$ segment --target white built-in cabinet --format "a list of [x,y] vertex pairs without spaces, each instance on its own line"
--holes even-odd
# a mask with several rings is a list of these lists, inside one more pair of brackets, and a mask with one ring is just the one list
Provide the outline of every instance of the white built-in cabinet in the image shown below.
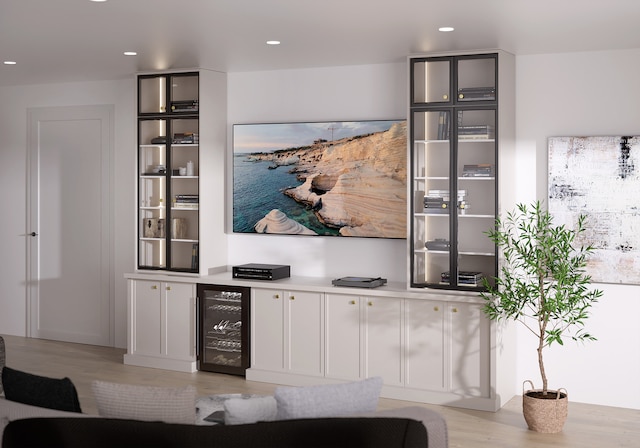
[[252,362],[246,377],[251,380],[296,385],[344,382],[379,376],[384,380],[383,397],[492,410],[496,408],[496,398],[491,389],[491,324],[481,312],[481,303],[466,296],[456,301],[453,295],[432,295],[430,300],[367,293],[363,291],[333,292],[330,287],[323,292],[310,292],[252,288]]
[[287,372],[308,375],[322,375],[323,365],[322,353],[323,339],[322,312],[323,294],[314,292],[299,291],[252,289],[252,311],[260,318],[252,319],[252,334],[260,336],[252,339],[252,367],[277,372]]
[[325,299],[326,325],[326,376],[330,378],[354,380],[375,376],[382,376],[385,384],[398,385],[402,383],[401,370],[401,340],[402,336],[401,317],[403,303],[401,299],[344,295],[328,293]]
[[327,294],[328,298],[325,305],[327,331],[326,336],[326,377],[349,380],[359,380],[363,375],[361,364],[361,310],[359,297]]
[[[409,154],[410,189],[407,281],[370,290],[332,286],[329,278],[289,278],[271,282],[232,279],[230,272],[208,275],[210,268],[227,265],[224,219],[225,200],[226,82],[225,74],[198,70],[199,95],[198,118],[199,142],[197,146],[198,176],[180,176],[179,167],[196,158],[196,146],[172,141],[175,151],[156,151],[157,143],[140,141],[143,162],[147,150],[164,155],[171,174],[147,173],[147,167],[164,163],[143,163],[140,186],[173,182],[156,191],[163,205],[140,203],[138,229],[144,219],[190,216],[191,230],[199,230],[183,239],[172,236],[140,238],[138,252],[153,261],[140,264],[138,272],[128,275],[128,351],[123,360],[128,364],[184,371],[196,370],[196,283],[251,287],[251,367],[245,372],[248,380],[298,386],[351,381],[379,375],[384,379],[382,397],[495,411],[516,394],[514,330],[492,323],[483,315],[480,284],[450,273],[482,271],[486,277],[497,272],[497,253],[483,238],[482,229],[489,228],[503,206],[511,204],[514,167],[515,66],[513,56],[499,51],[466,55],[426,55],[409,58],[411,84]],[[429,191],[466,191],[473,200],[468,213],[466,198],[460,210],[432,214]],[[170,210],[165,214],[173,192],[194,193],[197,185],[199,200],[196,225],[195,210]],[[197,262],[174,265],[183,246],[192,248],[198,240]],[[478,66],[489,68],[491,82],[475,85]],[[459,93],[478,95],[477,86],[483,96],[487,87],[496,87],[491,98],[462,98]],[[478,126],[497,134],[481,137],[465,130]],[[446,95],[431,99],[439,84],[448,86]],[[171,276],[165,270],[185,271],[194,275]],[[143,128],[149,118],[164,117],[141,117]],[[179,190],[191,184],[193,191]],[[488,166],[488,173],[477,171]]]
[[125,364],[192,372],[196,371],[196,333],[195,329],[196,303],[196,284],[191,283],[128,279],[128,350],[124,357]]
[[482,302],[476,295],[445,292],[418,293],[405,290],[403,284],[393,284],[371,290],[330,286],[329,279],[294,278],[271,282],[232,279],[230,272],[193,278],[168,275],[135,273],[128,275],[128,351],[124,358],[126,364],[190,372],[196,371],[196,307],[197,283],[251,287],[250,333],[251,363],[245,374],[248,380],[298,386],[348,382],[378,376],[384,380],[381,397],[486,410],[497,410],[515,394],[513,379],[513,336],[501,331],[482,314]]

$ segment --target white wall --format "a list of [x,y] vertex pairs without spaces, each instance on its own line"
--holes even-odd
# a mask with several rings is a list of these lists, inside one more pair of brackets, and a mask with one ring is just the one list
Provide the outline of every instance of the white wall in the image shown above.
[[[518,176],[518,198],[526,202],[536,198],[547,198],[547,137],[557,136],[640,135],[640,83],[637,76],[640,71],[640,50],[622,51],[524,56],[516,57],[516,118],[517,154],[521,171]],[[551,388],[565,387],[572,401],[640,409],[640,333],[637,321],[640,314],[640,286],[599,284],[604,293],[587,322],[587,327],[599,340],[584,344],[568,343],[564,347],[552,346],[547,352],[545,365]],[[524,380],[530,378],[540,387],[534,340],[527,331],[521,330],[519,334],[518,377]]]
[[2,292],[0,299],[0,334],[26,335],[26,235],[30,229],[26,229],[27,123],[27,109],[35,107],[110,104],[115,105],[114,199],[115,203],[114,230],[114,258],[112,284],[114,333],[116,346],[126,347],[126,287],[123,274],[134,269],[135,196],[133,197],[136,170],[135,129],[135,82],[133,77],[129,80],[11,87],[0,88],[0,169],[0,189],[3,193],[5,210],[0,221],[0,245],[3,249],[0,273]]
[[[376,65],[242,73],[229,73],[228,78],[228,142],[231,149],[232,124],[243,123],[384,119],[404,119],[407,113],[406,64]],[[229,264],[233,265],[251,262],[289,264],[292,270],[292,275],[333,278],[351,275],[360,276],[380,276],[395,281],[405,281],[407,265],[406,241],[377,239],[231,234],[228,239]],[[227,229],[231,228],[231,201],[227,205]],[[227,183],[228,193],[231,188],[231,174]],[[232,170],[228,163],[228,174]]]

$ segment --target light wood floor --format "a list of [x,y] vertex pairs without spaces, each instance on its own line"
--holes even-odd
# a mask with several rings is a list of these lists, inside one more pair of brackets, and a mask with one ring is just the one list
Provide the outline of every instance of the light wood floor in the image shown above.
[[[248,381],[240,377],[205,372],[183,373],[124,365],[122,361],[124,350],[118,349],[9,336],[4,336],[7,352],[7,365],[16,369],[40,375],[58,378],[69,377],[76,386],[83,411],[87,413],[97,413],[96,404],[91,394],[90,383],[95,379],[129,384],[166,386],[171,387],[192,384],[197,387],[199,395],[226,393],[244,393],[271,394],[277,385]],[[577,448],[600,448],[629,447],[640,448],[640,410],[635,410],[573,403],[569,404],[569,418],[563,431],[558,434],[540,434],[528,430],[521,413],[521,397],[515,397],[496,413],[429,405],[420,405],[441,412],[447,421],[450,437],[450,447],[490,448],[501,447],[536,448],[540,447]],[[416,403],[389,399],[380,399],[379,409],[387,409],[416,405]]]

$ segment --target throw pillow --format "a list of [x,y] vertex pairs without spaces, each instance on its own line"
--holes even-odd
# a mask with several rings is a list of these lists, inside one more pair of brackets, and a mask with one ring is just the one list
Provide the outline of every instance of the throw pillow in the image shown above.
[[69,378],[57,379],[40,376],[13,369],[5,366],[2,370],[2,382],[6,399],[24,404],[58,410],[81,413],[81,409],[76,389],[72,382]]
[[247,424],[263,421],[274,421],[277,417],[277,403],[274,397],[270,396],[256,397],[246,399],[240,398],[232,398],[224,401],[224,417],[226,425]]
[[172,388],[129,385],[99,381],[94,381],[91,386],[97,403],[99,415],[106,418],[117,418],[150,421],[161,421],[167,423],[176,423],[195,424],[196,416],[195,404],[196,398],[196,388],[190,385],[180,388]]
[[381,377],[373,377],[361,381],[341,384],[304,387],[279,387],[274,390],[278,408],[278,419],[318,418],[323,417],[336,417],[360,413],[375,412],[383,382]]

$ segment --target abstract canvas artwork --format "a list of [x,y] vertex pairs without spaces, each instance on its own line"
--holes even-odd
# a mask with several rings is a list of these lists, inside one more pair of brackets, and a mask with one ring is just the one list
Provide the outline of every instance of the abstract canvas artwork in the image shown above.
[[640,136],[598,136],[594,137],[554,137],[549,139],[549,210],[556,224],[563,224],[574,229],[579,215],[586,214],[586,230],[578,244],[590,244],[596,249],[588,261],[587,271],[594,282],[609,283],[640,284]]

